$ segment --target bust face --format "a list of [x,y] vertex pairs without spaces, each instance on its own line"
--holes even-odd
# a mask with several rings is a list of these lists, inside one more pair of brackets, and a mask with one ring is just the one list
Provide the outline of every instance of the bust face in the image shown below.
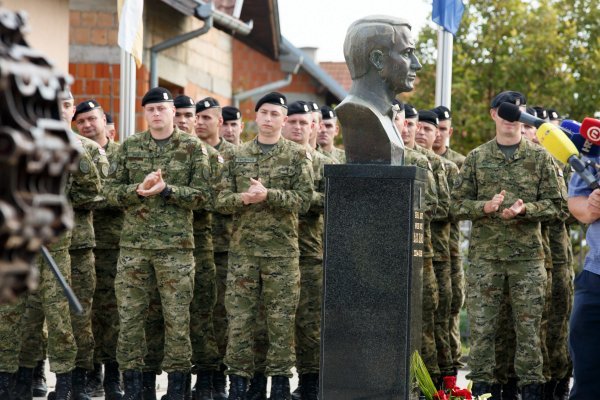
[[383,61],[383,67],[379,75],[385,80],[395,94],[413,90],[416,77],[416,72],[422,68],[422,67],[414,53],[415,47],[415,43],[411,35],[410,29],[406,26],[395,26],[395,43],[392,43],[388,54],[384,54]]

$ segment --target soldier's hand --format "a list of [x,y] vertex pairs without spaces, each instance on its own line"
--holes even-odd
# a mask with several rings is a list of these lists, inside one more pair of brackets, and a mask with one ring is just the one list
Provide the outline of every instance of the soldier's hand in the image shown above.
[[137,190],[147,190],[154,186],[158,181],[159,180],[158,176],[157,171],[156,171],[149,173],[144,179],[142,183],[138,185]]
[[517,215],[526,213],[525,212],[525,207],[524,203],[522,199],[518,199],[510,208],[503,209],[501,217],[507,220],[515,218]]
[[244,204],[253,204],[262,202],[266,200],[267,196],[267,189],[263,185],[260,179],[256,180],[250,177],[251,184],[250,188],[246,192],[242,193],[242,200]]
[[[147,197],[153,196],[161,193],[163,189],[167,186],[162,177],[161,169],[156,170],[158,171],[152,173],[148,175],[142,184],[148,179],[148,183],[152,181],[153,185],[147,189],[144,185],[141,189],[138,185],[138,189],[136,191],[140,196]],[[149,178],[149,177],[154,174],[154,178]]]
[[497,211],[500,207],[502,203],[504,200],[505,194],[505,190],[503,190],[498,194],[494,195],[492,199],[485,203],[484,208],[484,212],[487,214],[493,213]]

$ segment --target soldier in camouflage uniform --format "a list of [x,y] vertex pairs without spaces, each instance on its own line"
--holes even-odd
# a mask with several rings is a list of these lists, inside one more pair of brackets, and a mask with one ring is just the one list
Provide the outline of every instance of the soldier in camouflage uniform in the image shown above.
[[244,128],[244,124],[240,110],[236,107],[230,106],[225,106],[222,110],[223,121],[223,125],[221,126],[219,135],[226,141],[236,146],[241,143],[240,138],[242,132]]
[[[450,228],[450,253],[451,271],[452,299],[450,308],[449,331],[449,336],[452,359],[455,372],[465,365],[460,361],[462,349],[460,331],[460,311],[464,302],[464,273],[460,249],[461,236],[459,226],[459,221],[452,221]],[[453,162],[460,170],[464,162],[465,156],[451,149],[447,145],[453,132],[451,111],[446,106],[438,106],[433,111],[438,115],[438,134],[432,148],[436,154]]]
[[289,399],[289,378],[295,362],[294,341],[295,311],[297,307],[300,289],[298,234],[298,214],[308,210],[312,196],[312,180],[311,155],[306,149],[281,137],[281,129],[286,120],[287,107],[285,97],[273,91],[256,102],[256,120],[259,130],[258,136],[252,141],[239,146],[232,152],[223,152],[225,163],[217,197],[216,206],[218,211],[234,215],[233,231],[230,246],[226,304],[229,320],[229,334],[225,362],[231,382],[229,399],[244,399],[248,380],[254,373],[254,329],[259,301],[264,303],[269,339],[266,369],[266,374],[272,376],[271,399]]
[[107,181],[104,192],[109,204],[122,207],[125,211],[115,285],[119,313],[120,329],[117,350],[117,360],[123,372],[126,398],[137,399],[142,395],[142,371],[146,349],[144,326],[151,296],[158,286],[165,325],[164,357],[161,368],[168,373],[167,399],[184,397],[186,376],[191,367],[190,316],[189,309],[192,298],[194,266],[193,210],[209,206],[212,200],[212,193],[209,182],[210,174],[206,148],[199,140],[173,127],[175,111],[172,95],[167,89],[157,87],[148,91],[141,101],[149,130],[131,136],[122,144],[117,157],[117,167],[114,178]]
[[[552,159],[546,151],[521,137],[521,123],[505,121],[497,115],[497,109],[502,102],[509,102],[519,105],[525,105],[525,97],[517,92],[503,92],[492,100],[490,114],[496,125],[496,138],[469,153],[452,193],[451,214],[456,219],[472,220],[473,224],[469,254],[471,263],[466,275],[469,290],[467,300],[472,342],[470,360],[471,373],[467,377],[474,381],[473,394],[478,395],[490,392],[494,383],[494,340],[503,293],[504,282],[508,280],[510,300],[516,326],[517,347],[514,364],[524,400],[541,399],[544,380],[540,336],[540,322],[544,306],[546,279],[540,222],[555,219],[558,215],[563,199]],[[497,398],[501,393],[491,393]]]
[[337,117],[334,111],[331,107],[325,105],[321,107],[322,121],[317,138],[318,149],[320,152],[342,164],[346,163],[346,159],[344,150],[336,148],[334,145],[334,139],[339,133],[339,126],[337,122]]
[[[94,352],[94,371],[88,375],[87,391],[91,397],[105,396],[108,400],[118,399],[121,394],[120,385],[120,376],[116,359],[116,348],[119,329],[118,315],[114,284],[119,249],[118,244],[123,218],[121,210],[107,205],[104,200],[95,204],[93,215],[93,225],[96,245],[94,249],[96,287],[93,295],[92,314],[92,326],[95,345]],[[110,163],[108,174],[114,173],[116,168],[116,155],[119,145],[109,138],[107,132],[107,122],[104,111],[95,100],[87,100],[78,105],[74,118],[78,131],[85,137],[95,142],[105,153]],[[104,363],[106,377],[103,382],[101,370]]]

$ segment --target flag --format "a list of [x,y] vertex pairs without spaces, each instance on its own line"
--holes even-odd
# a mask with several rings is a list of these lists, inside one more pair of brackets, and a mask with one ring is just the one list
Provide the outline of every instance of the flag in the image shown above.
[[143,16],[144,0],[118,0],[119,31],[118,32],[118,45],[125,51],[133,56],[139,69],[142,63],[143,41]]
[[462,0],[433,0],[432,21],[441,26],[448,31],[455,35],[459,27],[464,10],[464,6]]

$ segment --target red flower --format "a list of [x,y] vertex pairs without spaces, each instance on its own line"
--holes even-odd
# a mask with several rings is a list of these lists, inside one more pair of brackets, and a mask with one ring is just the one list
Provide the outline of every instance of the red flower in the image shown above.
[[449,400],[449,399],[446,393],[442,390],[438,390],[438,391],[434,396],[433,395],[434,399],[443,400]]
[[456,376],[446,376],[443,378],[444,388],[447,389],[452,389],[456,387],[456,380],[457,380]]
[[467,389],[462,389],[454,388],[452,391],[452,396],[455,397],[460,397],[465,399],[466,400],[471,400],[472,398],[471,392]]

